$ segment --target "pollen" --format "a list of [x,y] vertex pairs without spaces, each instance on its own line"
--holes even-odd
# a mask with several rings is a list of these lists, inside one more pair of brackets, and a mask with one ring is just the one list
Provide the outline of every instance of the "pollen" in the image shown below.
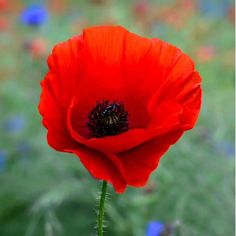
[[125,108],[123,103],[119,102],[109,102],[108,100],[104,100],[100,102],[97,102],[96,106],[89,112],[88,117],[87,126],[91,137],[95,137],[97,138],[107,136],[113,136],[125,132],[129,129],[128,114],[127,110]]

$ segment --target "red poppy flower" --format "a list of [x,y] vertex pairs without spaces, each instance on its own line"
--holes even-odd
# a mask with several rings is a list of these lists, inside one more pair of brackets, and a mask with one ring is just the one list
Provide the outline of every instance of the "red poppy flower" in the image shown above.
[[199,114],[201,102],[201,78],[195,70],[191,59],[177,48],[159,39],[147,39],[136,35],[119,26],[93,27],[84,30],[83,35],[74,37],[65,42],[57,44],[48,59],[49,71],[42,83],[42,92],[38,109],[43,117],[43,124],[48,130],[47,139],[50,146],[59,151],[73,153],[78,156],[83,164],[94,177],[110,182],[118,193],[122,193],[128,185],[141,187],[145,185],[152,171],[156,169],[163,153],[180,138],[184,131],[193,128]]

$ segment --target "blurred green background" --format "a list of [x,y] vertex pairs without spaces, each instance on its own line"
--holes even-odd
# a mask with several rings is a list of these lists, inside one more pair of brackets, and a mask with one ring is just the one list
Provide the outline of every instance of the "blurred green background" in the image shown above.
[[[113,188],[109,187],[109,199],[106,205],[106,235],[117,236],[145,236],[148,222],[159,221],[171,230],[164,236],[234,236],[234,55],[234,0],[165,0],[142,1],[122,0],[87,0],[9,1],[0,0],[0,147],[0,236],[72,236],[77,235],[85,236],[96,235],[95,229],[97,197],[101,183],[90,176],[75,156],[54,151],[46,143],[46,130],[42,127],[37,108],[40,92],[40,82],[47,71],[46,59],[53,45],[76,34],[80,34],[85,26],[119,24],[132,31],[147,37],[157,37],[176,45],[193,58],[203,79],[203,104],[200,118],[196,127],[185,135],[162,159],[159,168],[155,171],[146,187],[141,189],[130,188],[122,195],[115,194]],[[31,4],[43,5],[46,12],[33,15],[33,19],[28,16]]]

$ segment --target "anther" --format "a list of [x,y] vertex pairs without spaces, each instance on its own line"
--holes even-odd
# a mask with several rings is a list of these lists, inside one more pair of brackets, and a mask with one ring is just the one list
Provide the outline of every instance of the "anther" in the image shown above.
[[129,126],[128,119],[128,113],[125,109],[123,103],[118,102],[114,102],[110,103],[108,100],[104,100],[100,102],[97,102],[96,106],[89,112],[88,117],[87,127],[88,127],[91,137],[102,137],[112,135],[116,135],[124,132],[128,130]]

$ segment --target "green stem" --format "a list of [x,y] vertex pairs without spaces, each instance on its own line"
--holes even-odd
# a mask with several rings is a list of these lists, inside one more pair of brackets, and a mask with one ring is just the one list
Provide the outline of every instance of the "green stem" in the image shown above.
[[100,199],[99,208],[97,224],[98,228],[98,236],[103,236],[103,227],[104,211],[104,207],[106,195],[107,187],[107,182],[105,181],[103,181],[102,186],[101,196]]

